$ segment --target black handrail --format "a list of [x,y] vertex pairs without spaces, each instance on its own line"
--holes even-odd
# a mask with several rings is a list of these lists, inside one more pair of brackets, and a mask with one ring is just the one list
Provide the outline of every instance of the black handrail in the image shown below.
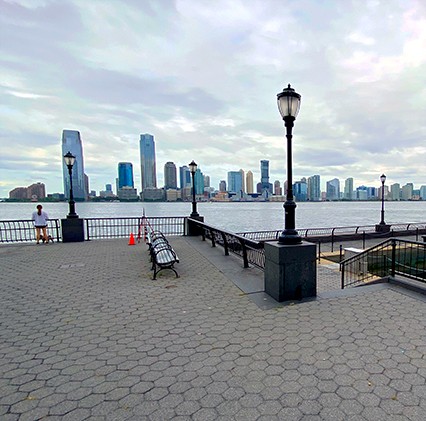
[[263,242],[252,240],[238,234],[207,224],[196,219],[188,218],[188,224],[192,224],[200,234],[203,240],[209,238],[213,247],[220,244],[224,249],[225,255],[229,255],[229,251],[239,256],[243,259],[243,264],[244,268],[248,268],[250,263],[251,264],[264,270],[265,263],[265,259],[263,246]]
[[[34,222],[31,220],[0,220],[0,243],[25,242],[30,242],[35,241],[36,237],[34,226]],[[47,222],[47,231],[54,241],[58,241],[61,239],[60,220],[58,219],[49,219]]]

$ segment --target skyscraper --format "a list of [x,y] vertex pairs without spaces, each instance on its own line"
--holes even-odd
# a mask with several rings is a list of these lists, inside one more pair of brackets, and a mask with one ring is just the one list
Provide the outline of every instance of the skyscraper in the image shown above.
[[344,199],[349,200],[353,200],[353,190],[354,192],[353,183],[354,179],[350,177],[345,180],[344,195]]
[[266,190],[270,193],[272,194],[272,185],[269,181],[269,161],[267,160],[262,160],[260,161],[261,179],[261,190],[262,192]]
[[165,166],[164,167],[164,188],[167,189],[177,189],[177,178],[176,165],[172,162],[166,162]]
[[140,134],[140,152],[141,174],[141,184],[142,192],[146,189],[153,188],[157,188],[156,175],[156,169],[155,146],[154,137],[149,134]]
[[340,184],[339,179],[335,178],[326,182],[326,196],[327,200],[339,200],[340,198]]
[[246,175],[246,189],[248,194],[250,194],[254,193],[253,175],[253,173],[249,170]]
[[[85,179],[83,153],[82,143],[79,131],[71,130],[63,130],[62,135],[62,156],[64,156],[69,150],[75,157],[75,162],[72,169],[72,175],[73,193],[74,199],[81,200],[86,200],[87,194]],[[65,164],[64,159],[62,158],[63,174],[64,194],[66,199],[69,199],[70,188],[70,184],[68,168]]]
[[308,200],[311,201],[320,201],[321,199],[320,177],[320,176],[321,175],[314,175],[308,178]]
[[134,188],[133,167],[132,163],[126,162],[122,162],[118,163],[118,188],[129,187]]
[[243,192],[242,191],[242,175],[240,171],[232,171],[228,172],[228,192],[237,193]]
[[245,178],[245,174],[243,169],[240,169],[239,171],[241,174],[242,185],[242,189],[241,189],[244,194],[246,191]]
[[191,187],[192,185],[191,174],[189,169],[188,166],[181,166],[183,167],[179,167],[180,183],[180,188],[183,189],[186,187]]

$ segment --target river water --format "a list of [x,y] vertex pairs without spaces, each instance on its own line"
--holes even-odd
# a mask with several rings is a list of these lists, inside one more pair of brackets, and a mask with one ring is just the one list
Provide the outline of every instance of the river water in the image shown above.
[[[228,203],[206,202],[197,204],[197,209],[200,215],[204,216],[206,223],[234,232],[242,232],[264,230],[275,230],[283,228],[284,214],[282,202],[250,202]],[[296,215],[296,228],[319,228],[368,225],[372,225],[380,222],[381,202],[305,202],[297,204]],[[145,211],[145,216],[189,216],[192,210],[192,203],[157,203],[135,202],[130,203],[118,202],[105,203],[82,202],[76,204],[76,212],[81,217],[135,217],[142,216]],[[392,224],[403,223],[426,222],[426,201],[411,202],[385,202],[385,221]],[[16,203],[0,202],[0,220],[31,219],[31,214],[35,209],[36,203]],[[50,218],[65,218],[68,212],[68,203],[44,203],[43,208],[48,214]]]

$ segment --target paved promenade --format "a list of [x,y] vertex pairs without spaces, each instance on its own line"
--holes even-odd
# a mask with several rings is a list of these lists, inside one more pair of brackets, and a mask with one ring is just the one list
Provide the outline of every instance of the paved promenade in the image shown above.
[[223,250],[211,248],[200,240],[180,237],[171,239],[181,261],[177,266],[181,278],[168,271],[161,272],[158,280],[153,282],[145,245],[128,246],[126,240],[97,241],[48,245],[7,245],[0,248],[0,420],[281,420],[302,420],[389,421],[426,419],[426,305],[424,296],[387,284],[339,291],[337,267],[325,264],[319,267],[319,298],[301,303],[277,304],[261,292],[262,273],[255,269],[244,270],[234,257],[222,257]]

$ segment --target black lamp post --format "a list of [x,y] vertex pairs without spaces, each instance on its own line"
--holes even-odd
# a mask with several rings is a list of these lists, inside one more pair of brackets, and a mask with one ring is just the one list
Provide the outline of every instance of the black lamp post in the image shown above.
[[386,175],[384,174],[383,173],[380,177],[381,183],[382,183],[381,200],[381,220],[379,225],[386,225],[384,218],[384,212],[385,214],[384,207],[384,186],[386,179]]
[[190,215],[191,218],[195,218],[199,217],[196,206],[195,191],[195,174],[197,170],[197,164],[196,164],[193,159],[189,166],[192,177],[192,212]]
[[69,213],[66,218],[78,218],[78,216],[75,211],[75,202],[73,196],[72,174],[72,169],[75,162],[75,156],[70,153],[72,152],[68,151],[64,156],[64,160],[68,170],[70,182],[69,203]]
[[300,108],[301,97],[288,83],[288,87],[278,94],[277,95],[278,107],[286,128],[287,146],[287,186],[286,201],[284,205],[285,215],[285,229],[280,235],[278,242],[281,244],[290,245],[298,244],[302,242],[302,238],[298,234],[295,228],[295,214],[296,204],[294,201],[293,193],[292,170],[292,129]]

